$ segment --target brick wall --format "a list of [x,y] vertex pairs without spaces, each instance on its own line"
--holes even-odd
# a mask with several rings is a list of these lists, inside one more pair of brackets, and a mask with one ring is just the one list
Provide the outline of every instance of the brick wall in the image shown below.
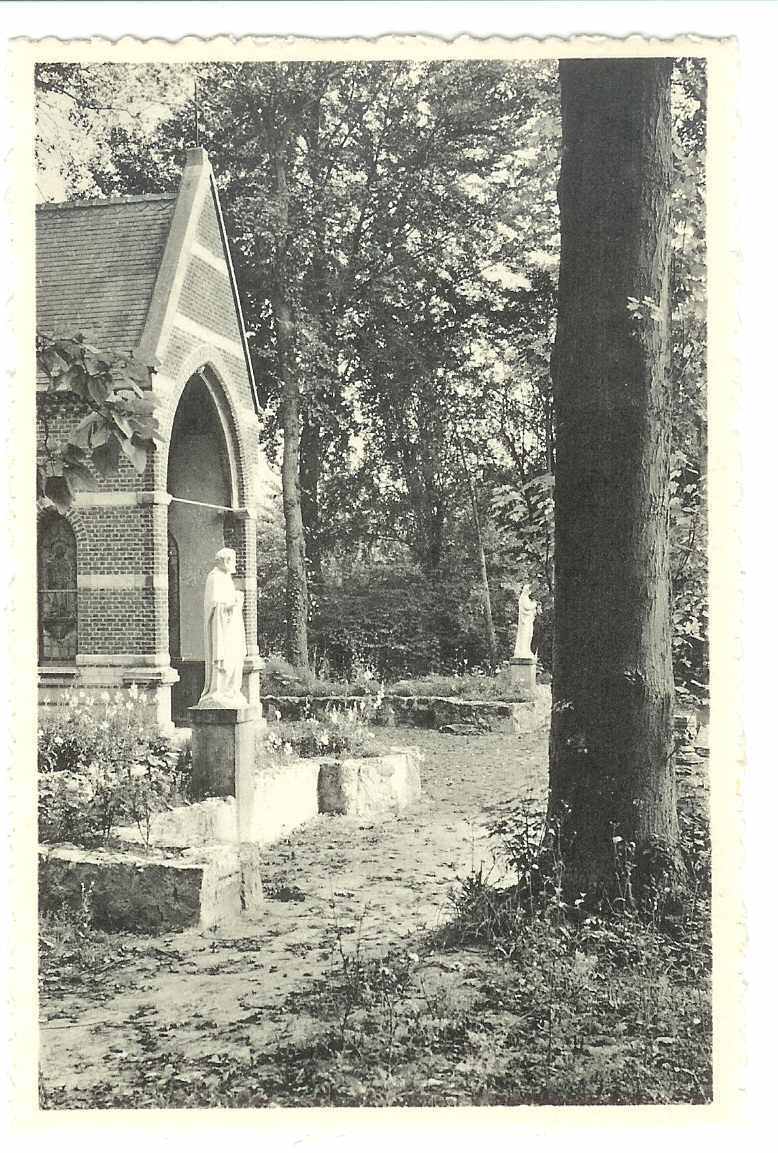
[[[72,509],[67,517],[76,534],[78,575],[96,578],[123,575],[136,578],[157,578],[158,587],[120,588],[80,587],[78,597],[78,649],[81,654],[148,654],[168,651],[167,535],[168,511],[166,504],[134,504],[128,505],[86,505]],[[239,344],[241,340],[229,279],[200,258],[192,257],[183,285],[179,307],[183,315]],[[251,650],[256,636],[256,554],[254,519],[233,519],[228,528],[229,545],[237,552],[238,574],[245,578],[246,595],[245,616],[247,639]],[[38,441],[41,448],[46,428],[51,446],[68,436],[87,411],[71,396],[39,394]],[[146,492],[168,484],[158,463],[155,471],[150,463],[142,477],[124,457],[115,471],[105,478],[95,473],[95,492],[124,494]],[[245,362],[216,344],[233,415],[252,411],[253,397]],[[239,463],[241,500],[253,491],[257,452],[256,428],[250,421],[235,429],[235,453]],[[161,364],[161,373],[180,383],[185,363],[202,341],[174,326]],[[216,256],[224,256],[213,200],[208,196],[197,227],[197,240]],[[162,428],[171,429],[174,411],[160,412]]]
[[142,654],[155,652],[155,600],[166,600],[166,593],[150,589],[80,589],[78,597],[78,648],[81,653],[110,655],[120,653]]
[[208,249],[212,254],[220,257],[224,256],[220,230],[218,224],[217,215],[211,194],[206,199],[198,222],[196,236],[198,242]]
[[[59,443],[69,437],[89,410],[78,398],[66,393],[51,393],[39,392],[37,398],[37,445],[39,456],[42,452],[47,438],[49,449],[56,449]],[[113,492],[119,491],[126,492],[138,491],[147,487],[151,472],[150,463],[142,476],[122,453],[117,469],[105,478],[87,462],[87,466],[93,477],[96,491]]]

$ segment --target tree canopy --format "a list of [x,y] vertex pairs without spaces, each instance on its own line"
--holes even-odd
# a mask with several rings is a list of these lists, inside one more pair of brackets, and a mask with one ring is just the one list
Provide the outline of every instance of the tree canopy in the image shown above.
[[[42,173],[56,171],[68,197],[175,189],[185,146],[195,143],[195,123],[215,169],[240,287],[254,368],[265,407],[262,438],[268,457],[283,466],[285,539],[267,531],[262,643],[272,647],[285,640],[291,655],[339,664],[367,661],[390,673],[413,667],[425,643],[430,663],[453,668],[490,661],[484,609],[491,599],[498,653],[508,656],[518,588],[530,579],[544,605],[540,657],[549,665],[553,575],[554,412],[549,367],[555,329],[559,226],[556,198],[560,151],[559,87],[554,62],[307,62],[156,67],[40,65],[38,143]],[[673,562],[676,675],[691,692],[701,692],[705,677],[704,384],[704,181],[705,75],[701,61],[676,61],[673,82],[672,372],[673,394]],[[411,601],[430,605],[421,622],[408,610]],[[352,620],[351,643],[338,622]],[[647,302],[631,302],[637,317]]]

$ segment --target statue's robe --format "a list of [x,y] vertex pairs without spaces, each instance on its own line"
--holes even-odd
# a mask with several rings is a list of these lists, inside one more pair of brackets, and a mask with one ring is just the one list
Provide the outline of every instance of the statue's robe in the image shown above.
[[527,593],[523,592],[519,600],[518,624],[516,640],[514,651],[514,659],[522,658],[526,659],[532,657],[531,644],[533,636],[534,621],[537,610],[537,605]]
[[204,602],[206,673],[202,702],[206,697],[225,704],[232,702],[239,703],[243,700],[241,692],[243,666],[246,654],[246,643],[242,611],[243,607],[243,593],[235,588],[231,575],[220,568],[213,568],[209,574],[206,582]]

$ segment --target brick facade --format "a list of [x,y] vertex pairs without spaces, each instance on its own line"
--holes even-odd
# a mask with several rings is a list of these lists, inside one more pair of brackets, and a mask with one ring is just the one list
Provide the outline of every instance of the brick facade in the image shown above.
[[[151,298],[145,302],[146,322],[138,350],[159,363],[151,386],[162,401],[158,414],[164,438],[151,454],[143,477],[125,459],[108,478],[96,476],[94,492],[81,492],[67,517],[76,538],[78,581],[78,649],[74,669],[41,667],[41,693],[46,698],[72,683],[113,686],[136,682],[145,687],[156,701],[155,716],[161,725],[169,724],[171,688],[180,678],[169,662],[168,528],[170,503],[168,465],[174,421],[190,379],[207,389],[213,444],[218,436],[226,463],[192,460],[191,468],[220,471],[228,476],[231,498],[224,502],[233,512],[207,514],[223,518],[225,542],[235,549],[238,561],[237,576],[245,591],[245,618],[248,654],[246,690],[251,700],[258,701],[255,499],[257,494],[258,444],[255,394],[228,253],[223,240],[214,183],[206,155],[191,149],[171,218],[164,254],[159,255],[159,207],[151,219],[155,230],[149,242],[159,266]],[[83,414],[73,397],[41,394],[38,429],[39,445],[46,434],[52,444],[69,435]],[[67,260],[66,228],[57,229],[56,255]],[[103,327],[116,329],[117,320],[105,313]],[[85,209],[77,215],[84,229],[90,215]],[[114,294],[126,305],[129,293],[126,289]],[[56,302],[46,301],[47,314],[56,313]],[[63,318],[57,331],[71,336]],[[131,198],[135,222],[139,198]],[[113,219],[120,220],[119,206],[114,204]],[[200,245],[212,259],[197,254]],[[138,261],[143,259],[141,233]],[[133,317],[140,306],[133,300]],[[94,213],[105,211],[96,203]]]

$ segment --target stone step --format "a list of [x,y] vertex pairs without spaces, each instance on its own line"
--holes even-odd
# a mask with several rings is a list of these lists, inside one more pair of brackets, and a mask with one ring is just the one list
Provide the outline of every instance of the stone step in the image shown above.
[[69,846],[42,847],[39,851],[39,908],[44,914],[66,906],[76,910],[87,904],[94,926],[105,929],[159,931],[192,927],[209,928],[238,917],[258,913],[263,900],[258,846],[250,845],[214,845],[189,849],[178,855],[109,850],[84,850]]

